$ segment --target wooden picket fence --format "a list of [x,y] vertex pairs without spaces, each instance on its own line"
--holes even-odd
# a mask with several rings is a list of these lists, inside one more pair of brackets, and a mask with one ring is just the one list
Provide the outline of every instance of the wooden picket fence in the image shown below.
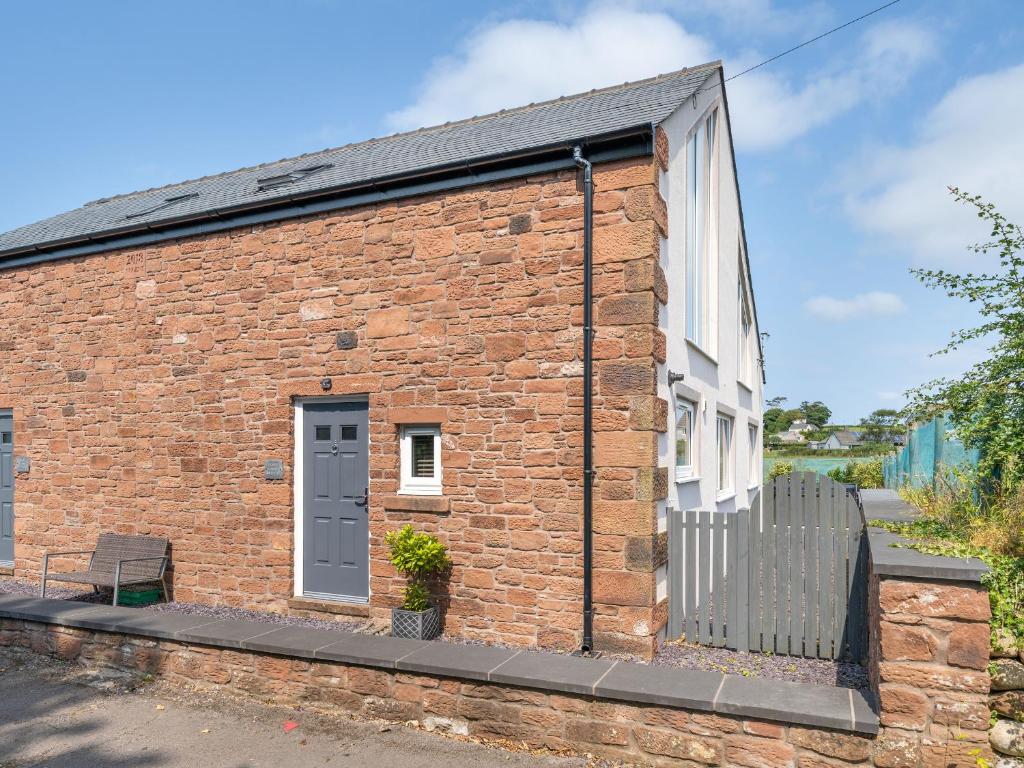
[[748,508],[732,512],[672,510],[669,515],[669,639],[684,637],[690,642],[740,650],[829,659],[863,660],[866,656],[867,582],[863,515],[852,489],[816,473],[794,473],[773,479]]

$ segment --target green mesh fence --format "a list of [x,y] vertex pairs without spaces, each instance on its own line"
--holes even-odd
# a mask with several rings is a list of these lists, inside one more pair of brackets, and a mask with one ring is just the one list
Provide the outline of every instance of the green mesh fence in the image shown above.
[[916,487],[935,486],[937,476],[941,477],[943,472],[958,466],[977,467],[979,456],[977,449],[968,449],[954,436],[946,417],[936,417],[932,421],[914,427],[908,434],[906,445],[896,454],[885,457],[883,467],[886,487],[897,489],[906,485]]

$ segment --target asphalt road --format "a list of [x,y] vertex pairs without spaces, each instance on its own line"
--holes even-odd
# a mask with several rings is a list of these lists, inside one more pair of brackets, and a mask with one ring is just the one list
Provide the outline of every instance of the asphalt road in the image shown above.
[[[84,676],[77,668],[17,650],[0,648],[0,768],[152,768],[301,768],[305,766],[359,766],[363,768],[397,768],[429,766],[488,768],[492,766],[584,768],[586,760],[508,751],[400,726],[353,720],[343,717],[328,718],[212,693],[199,693],[155,683],[132,691],[133,681]],[[286,731],[285,722],[298,724]]]

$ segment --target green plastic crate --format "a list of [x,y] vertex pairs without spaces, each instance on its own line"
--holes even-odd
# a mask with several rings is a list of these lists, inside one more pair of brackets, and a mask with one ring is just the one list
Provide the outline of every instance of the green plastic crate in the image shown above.
[[151,588],[147,589],[131,590],[120,591],[118,601],[118,605],[130,605],[134,606],[147,605],[158,602],[161,596],[161,590],[158,588]]

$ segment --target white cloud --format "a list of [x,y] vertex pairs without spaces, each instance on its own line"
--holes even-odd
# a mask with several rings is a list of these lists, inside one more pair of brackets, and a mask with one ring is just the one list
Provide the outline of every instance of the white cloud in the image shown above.
[[855,295],[845,299],[822,295],[813,297],[805,302],[805,307],[808,312],[822,320],[837,322],[870,317],[880,317],[896,315],[906,311],[906,305],[900,296],[889,292],[873,291]]
[[[707,38],[693,34],[667,12],[597,5],[590,6],[579,18],[565,23],[524,19],[508,20],[482,27],[464,41],[456,53],[437,61],[425,76],[413,103],[387,116],[391,127],[399,130],[431,125],[647,77],[720,58],[720,47]],[[902,85],[934,51],[932,33],[909,22],[892,21],[867,29],[847,57],[836,58],[827,72],[815,73],[797,83],[769,70],[753,72],[728,85],[737,149],[750,151],[774,149],[821,126],[869,99],[887,96]],[[729,0],[760,19],[774,12],[769,3],[758,0]],[[726,63],[726,74],[735,73],[765,57],[758,53],[749,53]]]
[[909,249],[917,264],[967,266],[977,263],[978,256],[965,252],[966,246],[986,238],[989,231],[970,210],[951,201],[946,187],[952,185],[981,196],[996,204],[1011,220],[1024,221],[1024,198],[1020,194],[1020,179],[1024,173],[1024,102],[1018,95],[1024,92],[1024,64],[1006,69],[966,79],[949,91],[923,118],[914,141],[910,146],[884,146],[873,148],[849,171],[848,186],[853,189],[845,201],[848,212],[861,227],[892,244]]
[[715,59],[710,43],[686,31],[679,23],[664,13],[595,6],[571,23],[528,20],[508,20],[483,28],[464,42],[458,54],[436,62],[423,81],[415,102],[387,117],[395,129],[414,128],[485,113],[664,73]]
[[[871,27],[860,37],[855,60],[835,60],[832,72],[822,72],[800,84],[795,84],[783,76],[769,70],[758,70],[735,80],[728,85],[734,137],[739,150],[753,151],[777,148],[831,121],[840,115],[867,101],[888,96],[903,86],[912,74],[933,55],[935,48],[934,38],[928,30],[905,21],[891,21]],[[748,55],[731,70],[738,73],[763,57]]]

